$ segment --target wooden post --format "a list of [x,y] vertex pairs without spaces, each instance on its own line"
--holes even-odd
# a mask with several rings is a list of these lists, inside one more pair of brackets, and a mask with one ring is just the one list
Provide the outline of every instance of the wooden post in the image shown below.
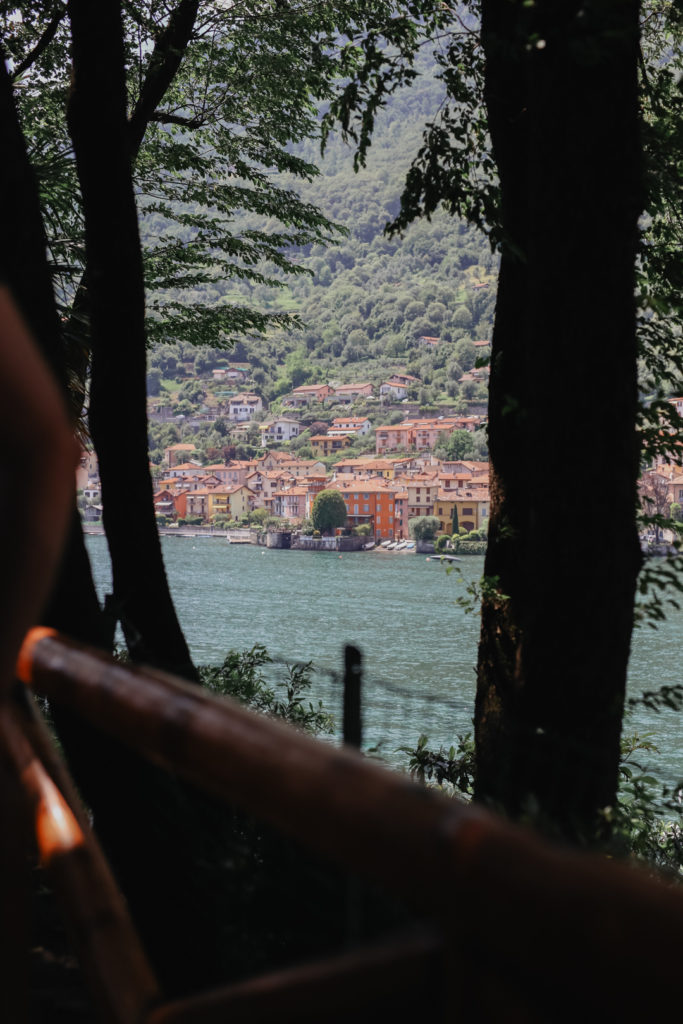
[[361,689],[362,679],[362,656],[359,649],[351,645],[346,645],[344,651],[345,664],[344,671],[343,735],[344,743],[357,749],[361,749],[362,737]]
[[[362,656],[359,649],[351,645],[346,645],[344,651],[343,733],[344,744],[360,750],[362,742],[361,689],[362,683]],[[352,947],[361,937],[363,921],[363,905],[362,884],[356,876],[349,875],[346,882],[345,905],[345,929],[347,946]]]

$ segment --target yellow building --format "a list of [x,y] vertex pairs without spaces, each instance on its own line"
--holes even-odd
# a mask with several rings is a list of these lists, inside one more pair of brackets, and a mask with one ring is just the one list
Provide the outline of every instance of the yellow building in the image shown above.
[[439,519],[440,523],[439,533],[446,534],[450,536],[453,532],[452,526],[453,508],[457,508],[458,518],[458,525],[469,532],[480,529],[485,527],[489,516],[489,492],[481,488],[480,490],[461,491],[456,494],[452,491],[439,491],[433,506],[433,515]]
[[332,436],[330,435],[313,435],[310,439],[310,444],[316,456],[321,457],[325,457],[340,451],[349,446],[353,443],[353,438],[347,435]]
[[233,520],[238,520],[243,516],[248,514],[254,507],[254,494],[245,484],[228,488],[217,488],[207,493],[207,519],[212,520],[217,516],[228,516]]

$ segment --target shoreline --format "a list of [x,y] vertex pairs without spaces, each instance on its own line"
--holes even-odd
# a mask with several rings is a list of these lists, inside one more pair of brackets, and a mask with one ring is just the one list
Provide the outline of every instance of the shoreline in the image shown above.
[[[362,553],[367,554],[380,553],[388,556],[403,555],[420,555],[439,562],[459,561],[463,558],[481,556],[482,552],[459,552],[457,556],[449,551],[438,554],[434,550],[400,549],[387,549],[378,544],[368,550],[362,548],[343,550],[341,554],[351,554]],[[200,529],[196,527],[182,527],[176,528],[158,527],[159,535],[192,539],[217,539],[228,543],[228,532],[211,528]],[[314,551],[332,554],[340,554],[339,549],[330,547],[313,548],[305,547],[272,547],[245,539],[230,540],[230,545],[260,547],[264,550]],[[104,528],[98,524],[82,524],[84,535],[104,536]]]

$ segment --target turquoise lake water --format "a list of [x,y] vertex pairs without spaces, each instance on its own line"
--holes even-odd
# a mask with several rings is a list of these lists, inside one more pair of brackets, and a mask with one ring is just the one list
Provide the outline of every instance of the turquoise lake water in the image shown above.
[[[406,762],[396,748],[415,743],[421,731],[428,734],[431,746],[450,746],[456,735],[471,731],[475,685],[474,669],[479,629],[477,615],[467,614],[454,603],[467,582],[480,579],[484,558],[466,558],[449,574],[443,565],[420,556],[376,552],[349,554],[268,550],[246,545],[229,545],[220,539],[163,537],[162,543],[172,593],[196,663],[218,663],[229,649],[241,650],[263,642],[273,657],[316,663],[315,693],[341,723],[341,683],[329,673],[342,671],[344,643],[353,643],[362,650],[364,659],[363,694],[364,746],[379,746],[382,755],[395,764]],[[683,613],[676,612],[656,632],[643,627],[635,632],[628,687],[630,694],[680,682],[680,653],[683,646]],[[683,716],[672,712],[652,713],[638,709],[628,729],[655,733],[661,755],[648,759],[650,768],[667,781],[683,780]],[[87,543],[100,595],[111,586],[105,537],[89,535]]]

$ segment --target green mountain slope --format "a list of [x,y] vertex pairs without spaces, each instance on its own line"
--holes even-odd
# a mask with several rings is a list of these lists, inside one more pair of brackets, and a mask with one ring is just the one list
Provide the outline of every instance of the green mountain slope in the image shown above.
[[[398,367],[420,378],[424,387],[419,397],[423,404],[481,397],[479,384],[464,393],[458,379],[475,364],[476,352],[471,342],[490,338],[495,293],[494,280],[496,261],[484,239],[473,229],[440,211],[431,221],[416,223],[403,238],[388,238],[382,230],[397,212],[406,172],[419,147],[424,124],[436,115],[443,94],[426,63],[415,85],[391,97],[377,120],[367,167],[354,174],[352,150],[337,137],[331,139],[321,160],[317,141],[308,142],[301,151],[306,159],[318,162],[322,173],[310,184],[292,183],[306,200],[314,204],[349,233],[337,246],[304,249],[296,255],[300,266],[314,273],[291,279],[282,291],[241,281],[217,281],[208,301],[251,303],[262,309],[296,311],[305,325],[302,332],[273,331],[266,337],[239,342],[233,358],[249,361],[255,371],[255,385],[270,403],[300,383],[327,380],[379,382]],[[441,339],[435,347],[418,343],[422,335]]]

